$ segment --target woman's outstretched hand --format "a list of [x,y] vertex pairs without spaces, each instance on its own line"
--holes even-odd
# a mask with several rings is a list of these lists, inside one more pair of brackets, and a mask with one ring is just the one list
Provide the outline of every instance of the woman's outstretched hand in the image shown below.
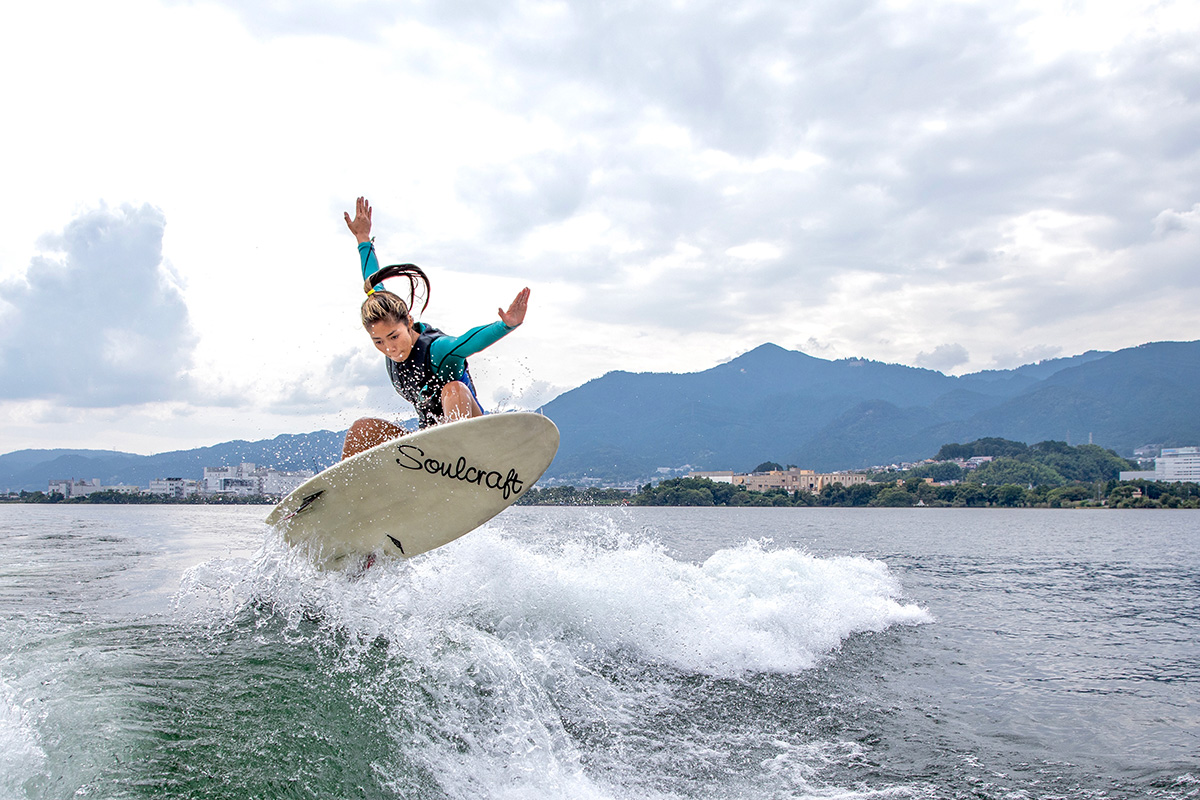
[[348,212],[344,212],[344,216],[347,226],[354,235],[359,243],[370,241],[371,221],[372,209],[366,198],[359,196],[356,202],[356,214],[352,221]]
[[515,328],[522,324],[525,317],[530,292],[530,288],[526,287],[520,291],[506,312],[504,309],[498,309],[498,313],[501,320],[510,328]]

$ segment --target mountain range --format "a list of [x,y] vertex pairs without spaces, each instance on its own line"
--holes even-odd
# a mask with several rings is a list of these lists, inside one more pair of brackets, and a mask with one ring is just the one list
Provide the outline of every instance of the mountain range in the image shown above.
[[1016,368],[950,376],[931,370],[859,359],[826,360],[767,344],[710,370],[687,374],[613,372],[557,397],[542,409],[563,431],[563,445],[550,474],[563,479],[622,480],[653,473],[658,468],[690,464],[693,468],[747,470],[767,460],[823,471],[856,468],[929,458],[942,444],[995,436],[1031,443],[1048,440],[1097,443],[1127,456],[1144,443],[1200,444],[1200,342],[1158,342],[1114,352],[1094,351]]
[[59,449],[16,451],[0,456],[0,490],[46,491],[50,479],[99,478],[103,485],[127,484],[148,487],[151,479],[169,477],[201,479],[204,467],[215,467],[249,462],[286,471],[308,469],[319,471],[340,459],[344,432],[318,431],[304,434],[281,435],[269,440],[253,441],[236,440],[208,447],[149,455],[130,454],[117,451]]
[[[639,480],[666,466],[746,471],[767,460],[823,471],[918,460],[934,454],[942,444],[995,436],[1030,443],[1047,440],[1096,443],[1128,456],[1141,444],[1200,445],[1200,342],[1156,342],[1114,352],[1095,351],[1014,368],[951,376],[932,370],[860,359],[825,360],[768,343],[707,371],[686,374],[612,372],[558,396],[541,410],[559,425],[563,444],[547,476],[566,482],[618,482]],[[320,431],[259,441],[232,441],[204,448],[143,456],[111,451],[71,450],[23,450],[0,456],[0,488],[44,490],[50,478],[99,477],[104,484],[128,483],[146,486],[155,477],[200,477],[203,467],[250,462],[283,470],[324,468],[339,458],[343,432]]]

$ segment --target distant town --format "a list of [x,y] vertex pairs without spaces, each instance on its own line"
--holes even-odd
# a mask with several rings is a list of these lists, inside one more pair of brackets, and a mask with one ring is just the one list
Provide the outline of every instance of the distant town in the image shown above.
[[85,479],[69,478],[49,480],[47,495],[58,495],[67,500],[86,497],[103,492],[125,495],[142,495],[155,496],[165,499],[183,499],[195,496],[214,497],[253,497],[282,498],[315,474],[312,470],[281,471],[271,467],[258,467],[252,463],[243,463],[236,466],[204,467],[202,479],[171,477],[151,479],[149,487],[130,485],[104,485],[96,478]]

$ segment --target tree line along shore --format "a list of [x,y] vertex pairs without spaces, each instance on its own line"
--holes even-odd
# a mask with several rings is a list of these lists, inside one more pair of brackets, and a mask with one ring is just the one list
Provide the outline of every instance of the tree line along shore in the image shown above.
[[134,494],[110,490],[101,490],[81,497],[66,499],[62,494],[37,491],[22,491],[0,496],[0,503],[80,504],[160,505],[167,504],[192,505],[274,505],[280,501],[280,497],[261,495],[191,495],[187,497],[177,498],[164,495]]
[[789,494],[780,488],[759,492],[703,478],[677,478],[642,487],[633,495],[616,489],[580,489],[570,486],[531,489],[518,501],[518,505],[569,506],[617,506],[840,507],[883,507],[1056,508],[1079,507],[1112,508],[1200,508],[1200,483],[1163,484],[1149,481],[1110,481],[1087,484],[1078,483],[1057,487],[1009,484],[991,485],[965,482],[954,485],[931,484],[920,478],[908,478],[888,483],[860,484],[849,488],[835,482],[816,493],[801,491]]
[[[1000,438],[987,438],[964,444],[945,444],[933,458],[910,469],[876,471],[869,482],[848,486],[834,482],[816,492],[770,489],[760,492],[704,478],[677,478],[642,486],[633,495],[611,489],[579,489],[567,486],[531,489],[519,502],[528,505],[747,506],[904,507],[997,507],[1052,508],[1075,507],[1136,508],[1200,508],[1200,484],[1118,480],[1120,472],[1136,470],[1138,466],[1110,450],[1091,444],[1073,446],[1053,440],[1030,445]],[[979,457],[991,459],[974,469],[964,468],[963,461]],[[769,461],[758,468],[780,468]]]
[[[562,486],[529,489],[516,504],[529,506],[719,506],[742,507],[886,507],[1053,508],[1076,507],[1200,509],[1200,483],[1160,483],[1149,481],[1100,481],[1093,484],[1075,483],[1057,487],[963,482],[953,485],[931,484],[924,479],[909,477],[885,483],[861,484],[849,488],[837,483],[827,486],[819,493],[800,491],[789,494],[780,488],[759,492],[703,478],[667,479],[656,485],[647,484],[632,494],[621,489]],[[274,505],[279,498],[260,496],[193,498],[178,499],[104,492],[68,500],[38,491],[0,498],[0,502],[60,504],[219,505]]]

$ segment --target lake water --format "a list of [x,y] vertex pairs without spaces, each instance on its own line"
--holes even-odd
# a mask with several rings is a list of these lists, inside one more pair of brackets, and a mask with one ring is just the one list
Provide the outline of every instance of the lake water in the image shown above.
[[1200,512],[958,509],[511,509],[483,529],[424,557],[376,566],[360,579],[313,572],[260,523],[266,507],[5,505],[0,517],[0,798],[839,798],[1200,798]]

